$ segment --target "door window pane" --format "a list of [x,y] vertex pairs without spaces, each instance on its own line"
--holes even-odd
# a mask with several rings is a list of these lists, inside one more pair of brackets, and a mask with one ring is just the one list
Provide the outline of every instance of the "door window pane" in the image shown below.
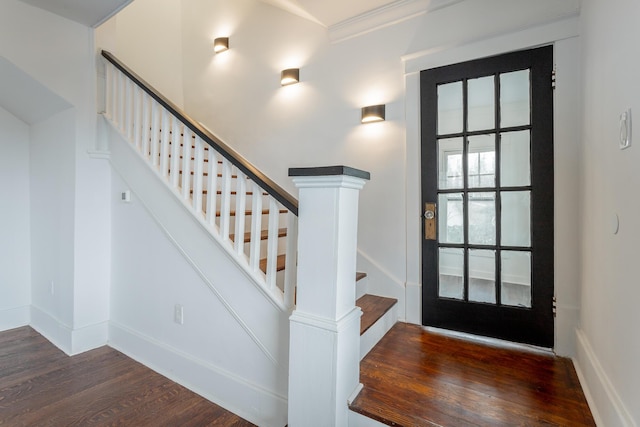
[[468,188],[491,187],[495,187],[495,134],[472,136],[468,138]]
[[438,185],[438,189],[450,189],[463,188],[463,163],[462,159],[463,143],[463,138],[448,138],[438,140],[438,152],[439,166],[438,176],[439,174]]
[[526,186],[530,185],[530,177],[531,173],[530,160],[530,130],[510,132],[501,134],[500,143],[500,162],[501,186],[505,187]]
[[468,238],[470,244],[489,245],[494,245],[496,242],[496,217],[495,192],[469,192],[468,211],[469,209],[468,217],[469,223]]
[[501,284],[501,296],[502,304],[511,306],[531,308],[531,252],[502,251],[501,270],[502,277]]
[[506,127],[528,125],[530,122],[530,72],[528,69],[519,71],[501,74],[500,77],[500,102],[501,114],[500,127],[504,128]]
[[440,297],[462,300],[464,295],[464,254],[463,249],[451,248],[439,248],[439,282],[438,293]]
[[530,223],[531,219],[530,209],[531,201],[531,196],[530,191],[520,191],[516,192],[505,192],[501,193],[501,244],[505,246],[530,247],[531,243],[531,239],[530,235],[531,229]]
[[489,303],[496,303],[495,286],[495,251],[487,250],[469,250],[469,301]]
[[437,86],[438,106],[438,126],[437,135],[443,135],[462,132],[463,128],[463,108],[462,81],[454,82]]
[[480,78],[468,80],[468,130],[471,131],[491,129],[495,128],[495,99],[494,76],[489,76]]
[[464,243],[464,236],[463,232],[464,218],[463,198],[462,193],[438,194],[438,221],[439,227],[438,234],[438,238],[441,243],[460,244]]

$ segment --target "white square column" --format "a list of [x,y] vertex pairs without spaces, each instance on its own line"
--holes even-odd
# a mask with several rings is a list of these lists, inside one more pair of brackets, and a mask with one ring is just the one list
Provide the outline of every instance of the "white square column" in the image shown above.
[[361,309],[355,306],[355,288],[358,205],[359,192],[369,178],[368,172],[342,166],[316,168],[290,169],[289,173],[299,190],[297,295],[296,308],[290,319],[289,414],[288,425],[292,427],[348,426],[348,399],[359,386],[360,325]]

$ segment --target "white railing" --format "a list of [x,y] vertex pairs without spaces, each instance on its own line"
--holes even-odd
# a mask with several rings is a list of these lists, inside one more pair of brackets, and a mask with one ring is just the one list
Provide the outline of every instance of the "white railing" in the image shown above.
[[297,201],[200,125],[188,117],[107,52],[103,52],[106,71],[105,117],[133,147],[190,211],[271,297],[285,310],[294,306],[296,275],[297,233]]

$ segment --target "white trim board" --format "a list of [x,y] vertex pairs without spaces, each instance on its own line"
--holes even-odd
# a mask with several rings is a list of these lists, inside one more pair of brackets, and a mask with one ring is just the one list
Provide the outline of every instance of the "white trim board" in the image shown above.
[[638,426],[627,409],[610,379],[600,363],[597,356],[593,350],[586,335],[581,329],[576,329],[577,358],[574,362],[578,376],[595,421],[598,426],[611,426],[634,427]]

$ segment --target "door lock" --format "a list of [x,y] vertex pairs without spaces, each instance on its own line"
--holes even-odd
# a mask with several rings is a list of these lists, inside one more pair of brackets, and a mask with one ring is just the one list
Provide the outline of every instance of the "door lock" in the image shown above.
[[424,228],[425,232],[425,240],[436,240],[437,233],[436,232],[437,228],[436,209],[436,203],[425,203],[425,210],[423,215],[425,220]]

